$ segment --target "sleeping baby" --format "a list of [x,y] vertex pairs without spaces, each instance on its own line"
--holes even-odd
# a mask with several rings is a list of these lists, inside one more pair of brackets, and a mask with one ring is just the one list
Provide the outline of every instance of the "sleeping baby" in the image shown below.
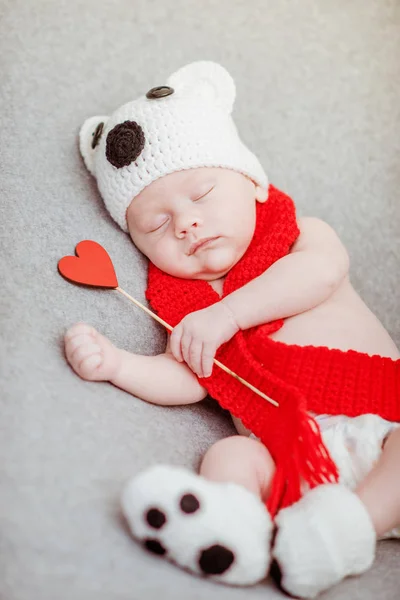
[[[203,457],[199,475],[178,467],[157,464],[136,475],[125,488],[121,505],[134,537],[149,550],[190,571],[227,584],[252,585],[271,574],[288,594],[310,598],[347,576],[365,572],[373,562],[377,538],[397,536],[400,531],[400,429],[400,354],[389,334],[352,287],[349,277],[349,255],[330,225],[314,217],[297,218],[293,200],[270,184],[260,162],[240,139],[231,115],[235,98],[235,84],[225,69],[216,63],[201,61],[182,67],[162,85],[118,109],[109,117],[92,117],[85,122],[80,133],[80,147],[86,166],[95,177],[109,213],[149,261],[147,297],[154,311],[173,327],[165,352],[156,356],[135,355],[119,348],[88,324],[77,323],[65,335],[65,352],[71,367],[86,381],[107,381],[145,401],[166,406],[196,403],[209,394],[231,413],[239,434],[217,441]],[[215,357],[273,401],[269,402],[214,364]]]

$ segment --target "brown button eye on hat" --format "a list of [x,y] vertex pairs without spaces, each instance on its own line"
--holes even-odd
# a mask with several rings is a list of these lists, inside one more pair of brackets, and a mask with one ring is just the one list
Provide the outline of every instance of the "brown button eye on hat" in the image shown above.
[[100,140],[103,130],[104,126],[104,122],[100,122],[97,126],[93,134],[93,138],[91,146],[93,150],[96,146],[97,146]]
[[147,92],[146,97],[149,99],[156,99],[168,96],[174,93],[174,89],[168,86],[160,86],[152,88]]
[[144,147],[145,143],[145,137],[142,129],[139,124],[134,121],[127,121],[117,125],[108,133],[106,143],[106,158],[111,164],[117,168],[121,168],[128,165],[137,159]]

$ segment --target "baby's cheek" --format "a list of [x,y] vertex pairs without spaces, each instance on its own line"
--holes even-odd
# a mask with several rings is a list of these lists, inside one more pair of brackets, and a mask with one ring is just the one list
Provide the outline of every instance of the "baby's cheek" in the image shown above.
[[195,272],[193,262],[183,251],[178,249],[172,245],[167,243],[162,244],[160,243],[153,250],[150,259],[158,268],[167,273],[179,277],[191,277]]

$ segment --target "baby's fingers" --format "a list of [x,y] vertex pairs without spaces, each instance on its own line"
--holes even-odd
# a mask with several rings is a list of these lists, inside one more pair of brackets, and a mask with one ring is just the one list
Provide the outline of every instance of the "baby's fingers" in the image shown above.
[[181,340],[181,352],[183,359],[191,369],[191,361],[189,353],[191,344],[193,339],[191,335],[187,333],[183,333]]
[[203,348],[201,364],[202,372],[204,377],[209,377],[211,376],[214,364],[214,359],[216,351],[216,347],[212,344],[203,344]]
[[199,377],[203,377],[202,368],[202,357],[203,343],[200,341],[192,340],[189,348],[188,355],[188,359],[187,361],[192,371]]
[[170,349],[175,359],[180,362],[184,360],[181,349],[181,341],[183,329],[179,324],[173,330],[170,337]]

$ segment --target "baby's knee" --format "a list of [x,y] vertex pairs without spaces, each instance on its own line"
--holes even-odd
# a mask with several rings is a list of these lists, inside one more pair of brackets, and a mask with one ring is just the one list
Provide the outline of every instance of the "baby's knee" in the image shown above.
[[203,459],[200,469],[200,473],[210,480],[223,481],[231,481],[242,485],[251,491],[259,495],[263,500],[267,498],[269,494],[271,481],[275,470],[274,462],[267,448],[257,440],[243,436],[236,435],[218,441],[209,449]]
[[269,470],[274,468],[274,462],[267,448],[262,443],[255,439],[240,435],[234,435],[217,441],[207,452],[206,456],[210,459],[222,458],[226,457],[230,462],[256,461],[260,463],[260,466]]

